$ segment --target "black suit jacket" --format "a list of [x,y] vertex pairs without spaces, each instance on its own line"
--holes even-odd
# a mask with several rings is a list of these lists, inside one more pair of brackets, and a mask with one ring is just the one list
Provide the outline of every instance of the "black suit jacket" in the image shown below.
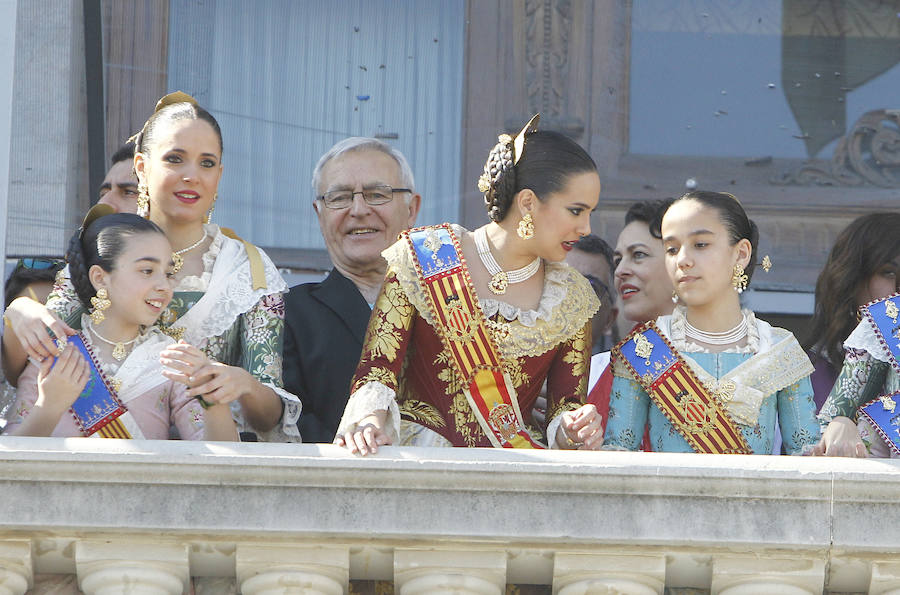
[[353,282],[342,275],[337,269],[333,269],[323,282],[302,284],[291,288],[285,299],[285,332],[283,370],[283,380],[285,389],[298,396],[302,402],[302,412],[298,424],[303,442],[332,442],[349,396],[350,384],[360,358],[371,309]]

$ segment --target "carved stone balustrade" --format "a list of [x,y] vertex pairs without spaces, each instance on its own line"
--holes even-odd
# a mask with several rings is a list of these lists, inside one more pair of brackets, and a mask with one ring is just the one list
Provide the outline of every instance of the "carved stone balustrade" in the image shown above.
[[662,594],[664,587],[689,587],[719,594],[855,592],[900,593],[900,461],[633,453],[530,452],[469,449],[383,448],[376,457],[359,459],[332,445],[241,444],[1,437],[0,442],[0,595],[47,592],[41,585],[70,581],[71,592],[163,594],[188,592],[192,582],[197,593],[299,593],[339,595],[348,592],[348,580],[393,580],[397,595],[448,593],[498,594],[510,583],[546,585],[557,595],[604,593]]

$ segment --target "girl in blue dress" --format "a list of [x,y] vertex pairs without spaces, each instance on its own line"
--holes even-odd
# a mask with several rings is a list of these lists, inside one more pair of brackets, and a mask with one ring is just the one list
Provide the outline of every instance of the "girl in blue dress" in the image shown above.
[[[758,237],[757,227],[747,216],[736,197],[726,193],[695,191],[678,198],[663,216],[662,231],[667,271],[673,283],[679,304],[671,315],[658,318],[655,323],[659,334],[664,336],[709,395],[705,411],[687,393],[675,395],[668,406],[649,395],[644,385],[657,392],[645,377],[637,377],[621,356],[615,359],[609,417],[604,448],[612,450],[637,450],[647,423],[654,452],[737,452],[771,454],[778,421],[785,450],[789,454],[808,454],[820,438],[809,374],[814,370],[804,351],[792,334],[756,318],[752,311],[741,308],[739,295],[747,286],[755,268]],[[714,433],[723,427],[734,434],[743,447],[720,450],[699,448],[707,431]]]

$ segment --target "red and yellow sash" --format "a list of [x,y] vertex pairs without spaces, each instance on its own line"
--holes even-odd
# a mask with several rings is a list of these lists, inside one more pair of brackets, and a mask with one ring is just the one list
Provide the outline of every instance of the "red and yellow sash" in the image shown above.
[[657,406],[696,452],[715,454],[751,454],[750,449],[740,430],[723,405],[702,383],[681,356],[659,331],[653,321],[638,326],[621,342],[613,348],[611,356],[620,359]]
[[526,431],[513,384],[503,367],[503,361],[486,324],[485,316],[478,303],[458,241],[448,224],[411,229],[401,235],[408,243],[416,268],[418,280],[425,292],[436,330],[447,352],[451,354],[455,370],[462,381],[465,396],[482,429],[495,447],[514,448],[544,448]]

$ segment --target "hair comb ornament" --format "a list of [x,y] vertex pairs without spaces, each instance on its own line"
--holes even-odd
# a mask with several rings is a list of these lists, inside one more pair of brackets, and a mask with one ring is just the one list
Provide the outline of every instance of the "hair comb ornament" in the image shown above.
[[198,103],[192,96],[182,91],[175,91],[164,96],[158,101],[155,107],[154,114],[169,105],[186,102],[196,106]]
[[116,213],[116,210],[111,206],[107,204],[97,204],[90,208],[84,218],[79,232],[83,235],[84,231],[96,220],[104,216]]
[[514,151],[513,156],[513,161],[516,165],[523,154],[525,142],[527,135],[536,132],[540,118],[540,113],[534,115],[518,134],[511,139],[513,144]]

